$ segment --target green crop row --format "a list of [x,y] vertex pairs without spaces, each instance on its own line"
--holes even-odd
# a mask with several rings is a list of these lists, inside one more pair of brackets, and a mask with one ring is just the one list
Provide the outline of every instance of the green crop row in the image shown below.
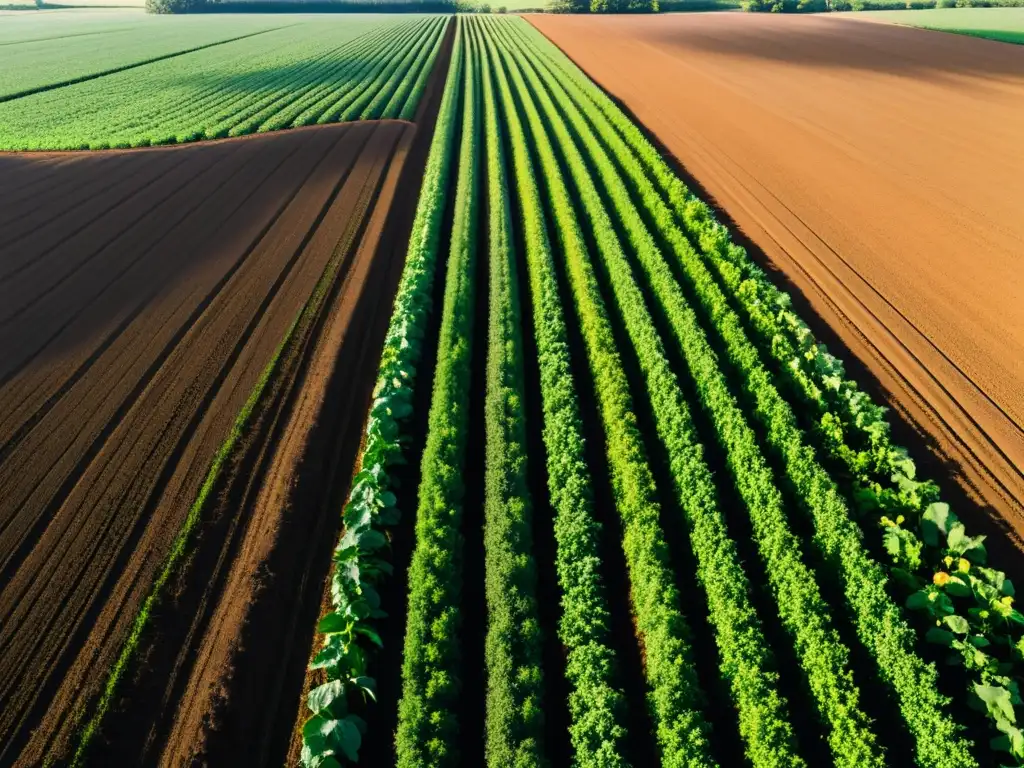
[[412,411],[413,389],[424,352],[423,341],[428,318],[433,310],[432,299],[447,200],[462,83],[462,58],[453,54],[430,150],[406,257],[381,358],[360,464],[344,513],[344,533],[335,550],[330,586],[331,608],[317,627],[323,635],[323,647],[313,661],[313,669],[323,669],[328,681],[312,690],[307,701],[313,716],[303,726],[302,763],[308,768],[331,765],[330,761],[357,760],[364,726],[359,717],[350,711],[351,699],[362,691],[373,696],[374,682],[368,674],[369,648],[381,642],[371,620],[381,611],[376,584],[392,571],[387,553],[387,531],[400,521],[390,475],[396,466],[404,463],[401,433]]
[[393,36],[385,29],[359,49],[352,52],[351,63],[346,62],[343,76],[348,83],[339,89],[332,78],[321,79],[323,90],[298,102],[301,109],[289,125],[293,127],[317,124],[324,124],[339,116],[357,96],[359,92],[355,86],[363,82],[363,78],[381,59],[395,55],[402,49],[404,43],[412,30],[406,30]]
[[745,319],[762,354],[774,361],[774,373],[800,407],[811,410],[815,421],[809,437],[851,478],[849,494],[861,523],[876,536],[879,546],[889,557],[894,590],[923,619],[919,623],[927,641],[949,648],[949,664],[969,671],[967,694],[990,718],[995,748],[1009,753],[1018,764],[1024,764],[1024,732],[1021,728],[1022,702],[1016,681],[1024,658],[1024,615],[1013,608],[1014,586],[1003,572],[988,566],[983,536],[970,536],[948,504],[942,503],[936,483],[918,477],[916,467],[905,448],[894,444],[883,410],[847,376],[842,362],[831,355],[790,307],[790,301],[729,237],[727,230],[715,221],[709,208],[685,188],[631,123],[619,125],[625,136],[633,133],[638,153],[674,208],[677,219],[700,247],[701,255]]
[[398,768],[425,768],[458,764],[459,725],[455,711],[460,689],[459,647],[462,546],[461,518],[465,489],[463,472],[468,428],[468,408],[473,337],[480,167],[479,81],[475,63],[463,34],[456,55],[463,59],[462,133],[458,159],[458,176],[434,384],[421,470],[416,527],[416,543],[409,571],[409,600],[396,740]]
[[18,40],[4,39],[0,62],[0,101],[5,101],[36,92],[90,79],[201,49],[224,44],[252,35],[261,35],[296,23],[296,17],[271,16],[178,18],[168,23],[137,15],[95,17],[77,14],[66,14],[6,17],[1,32],[15,35],[30,24],[46,25],[34,34]]
[[543,410],[543,438],[546,450],[549,494],[555,511],[556,565],[562,596],[559,636],[567,652],[566,674],[569,681],[570,739],[578,768],[625,768],[624,745],[626,738],[624,697],[612,681],[617,659],[610,643],[611,617],[601,579],[600,537],[602,528],[595,517],[592,481],[585,458],[582,419],[571,368],[566,326],[540,192],[529,153],[527,136],[491,35],[485,30],[483,39],[500,98],[501,116],[506,125],[515,181],[532,304]]
[[543,766],[541,642],[537,602],[537,575],[532,550],[532,525],[529,492],[527,486],[522,325],[519,304],[519,284],[514,251],[507,171],[490,58],[483,51],[479,24],[468,23],[467,30],[480,65],[486,146],[487,194],[490,290],[485,413],[485,574],[487,618],[485,657],[487,673],[486,737],[485,759],[490,766]]
[[582,230],[573,205],[571,193],[561,174],[555,147],[523,77],[517,58],[505,45],[498,48],[529,127],[529,141],[537,150],[549,208],[563,253],[606,433],[608,458],[617,505],[623,519],[624,545],[638,636],[643,646],[649,687],[649,701],[665,766],[714,766],[710,753],[706,725],[702,712],[704,698],[699,688],[690,642],[690,633],[680,609],[680,596],[668,563],[668,553],[660,525],[660,509],[628,388]]
[[[627,329],[638,354],[662,441],[668,452],[683,508],[688,512],[694,548],[711,601],[711,619],[719,633],[724,675],[731,680],[750,759],[757,764],[795,764],[790,725],[768,682],[753,677],[764,663],[763,638],[746,595],[746,581],[720,515],[710,473],[700,457],[696,433],[631,270],[613,233],[614,227],[576,145],[589,148],[589,162],[658,301],[660,309],[685,350],[686,359],[705,408],[710,413],[740,493],[751,514],[755,535],[786,626],[791,632],[820,713],[830,728],[830,743],[838,765],[878,765],[881,759],[869,726],[857,703],[859,695],[847,667],[847,651],[839,640],[811,573],[801,560],[798,540],[787,524],[781,500],[752,433],[729,394],[716,361],[631,198],[615,167],[550,70],[543,85],[537,80],[536,89],[547,88],[557,104],[549,101],[549,116],[559,111],[569,117],[560,145],[576,156],[569,162],[584,197],[605,223],[598,240]],[[729,642],[727,617],[748,614],[748,643]],[[722,579],[738,582],[739,589],[726,604],[720,595]],[[735,677],[737,646],[747,653],[746,676]]]
[[[441,33],[436,38],[433,45],[425,57],[414,63],[413,70],[418,73],[415,77],[407,77],[401,84],[386,109],[386,114],[397,114],[399,119],[408,120],[413,119],[430,75],[434,71],[435,62],[444,42],[445,34]],[[445,25],[445,31],[447,27],[447,19]]]
[[[67,149],[141,146],[234,136],[308,124],[365,119],[392,118],[413,114],[447,28],[448,17],[420,17],[367,24],[364,20],[341,28],[331,20],[315,26],[302,24],[268,32],[60,88],[0,103],[0,149]],[[69,113],[65,107],[73,99],[77,109]]]

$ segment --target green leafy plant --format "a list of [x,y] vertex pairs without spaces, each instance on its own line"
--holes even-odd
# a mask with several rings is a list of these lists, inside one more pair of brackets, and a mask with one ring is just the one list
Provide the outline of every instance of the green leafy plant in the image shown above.
[[323,670],[327,681],[311,690],[306,703],[312,714],[303,727],[302,764],[308,768],[330,767],[343,760],[356,762],[365,726],[351,708],[353,700],[375,698],[375,684],[367,669],[371,649],[382,643],[372,621],[384,615],[375,583],[391,573],[386,532],[400,518],[388,471],[403,463],[402,426],[412,412],[413,385],[422,354],[422,341],[431,304],[452,154],[461,80],[461,57],[452,58],[413,225],[408,252],[378,370],[378,379],[366,429],[366,440],[343,519],[345,531],[334,552],[330,588],[332,609],[318,623],[324,644],[312,662],[312,669]]

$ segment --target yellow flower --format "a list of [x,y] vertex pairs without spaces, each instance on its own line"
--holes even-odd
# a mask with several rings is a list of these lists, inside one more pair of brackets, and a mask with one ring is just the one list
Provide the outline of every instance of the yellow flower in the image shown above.
[[897,525],[901,525],[904,523],[905,519],[903,515],[898,515],[896,519],[896,523]]
[[988,618],[989,614],[990,613],[986,610],[983,609],[979,611],[979,617],[984,620]]
[[934,575],[933,579],[933,583],[939,586],[945,585],[950,579],[950,575],[943,571],[939,571]]
[[1000,601],[1004,606],[1009,607],[1013,604],[1013,596],[1003,596]]
[[962,573],[967,573],[970,568],[970,564],[968,560],[964,558],[960,558],[958,564],[958,570]]
[[880,519],[881,524],[885,526],[889,526],[893,523],[892,522],[887,516],[882,516]]
[[951,567],[953,562],[953,558],[949,556],[948,556],[944,558],[944,562],[947,567]]

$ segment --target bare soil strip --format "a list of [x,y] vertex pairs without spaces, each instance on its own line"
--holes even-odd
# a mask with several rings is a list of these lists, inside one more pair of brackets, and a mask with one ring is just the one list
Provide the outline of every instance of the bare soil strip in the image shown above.
[[861,363],[894,410],[916,430],[916,447],[931,454],[931,466],[956,479],[965,497],[983,507],[992,530],[1012,526],[1011,540],[1019,542],[1024,523],[1024,272],[1020,264],[1024,243],[1024,48],[914,29],[831,18],[730,14],[687,15],[652,18],[533,16],[531,21],[644,124],[698,186],[725,211],[764,262],[800,293],[796,297],[824,340],[846,346],[832,351]]
[[[300,433],[315,423],[331,368],[341,361],[351,387],[372,386],[373,366],[347,350],[380,345],[354,310],[369,301],[388,307],[394,287],[374,265],[378,241],[396,191],[414,129],[410,124],[394,121],[328,127],[186,147],[54,156],[0,156],[0,176],[10,167],[37,201],[0,225],[0,338],[5,352],[0,375],[0,749],[0,764],[38,764],[48,757],[65,757],[110,669],[220,445],[261,372],[332,263],[338,280],[329,286],[330,323],[308,336],[277,404],[287,444],[267,464],[279,480],[305,445]],[[202,694],[226,683],[256,584],[253,580],[289,520],[289,507],[264,503],[219,512],[238,518],[225,565],[227,591],[210,597],[212,620],[196,634],[183,679],[192,677],[181,722],[182,744],[201,752],[212,700]],[[335,386],[330,395],[361,415],[366,402]],[[175,702],[134,701],[157,721]],[[48,183],[32,184],[32,162]]]

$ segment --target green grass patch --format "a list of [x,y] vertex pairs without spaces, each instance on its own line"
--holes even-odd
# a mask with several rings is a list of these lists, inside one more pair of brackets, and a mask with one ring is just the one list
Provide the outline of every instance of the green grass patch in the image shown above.
[[871,11],[867,14],[888,22],[927,29],[935,31],[941,31],[1017,44],[1024,44],[1024,7],[994,7],[990,8],[955,8],[897,11]]

